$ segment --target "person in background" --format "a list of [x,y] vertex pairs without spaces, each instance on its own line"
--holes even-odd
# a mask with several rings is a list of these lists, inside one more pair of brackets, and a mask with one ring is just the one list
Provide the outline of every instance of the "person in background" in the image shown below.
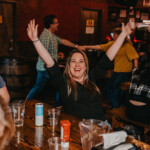
[[8,106],[0,97],[0,150],[6,149],[5,148],[5,147],[8,143],[10,139],[14,136],[15,130],[14,122],[13,121],[12,114],[11,114]]
[[139,68],[135,68],[132,72],[132,78],[129,91],[129,99],[128,104],[126,110],[127,117],[132,120],[144,123],[150,123],[150,53],[149,51],[142,55],[142,57],[139,64]]
[[[132,45],[132,42],[126,37],[115,57],[114,60],[114,71],[110,79],[107,83],[104,90],[104,94],[106,95],[110,102],[113,108],[116,108],[120,106],[124,103],[123,100],[125,96],[125,91],[121,90],[120,87],[122,82],[126,82],[131,80],[131,74],[133,67],[137,68],[138,66],[138,58],[139,58],[138,54]],[[113,32],[113,41],[111,41],[106,44],[94,45],[88,46],[84,46],[86,50],[87,49],[93,49],[105,51],[107,52],[107,51],[113,44],[117,39],[122,31],[121,28],[115,28]]]
[[0,77],[0,98],[3,102],[4,100],[4,104],[5,102],[8,106],[10,99],[10,97],[5,83],[1,76]]
[[43,60],[45,63],[45,65],[53,83],[53,86],[58,89],[61,98],[63,103],[63,108],[65,112],[69,113],[81,118],[90,119],[97,119],[104,120],[104,116],[101,105],[101,96],[100,91],[97,85],[97,81],[102,80],[106,72],[109,68],[115,56],[123,42],[126,36],[132,32],[128,23],[126,26],[122,25],[122,31],[118,38],[115,42],[108,50],[104,56],[99,61],[95,67],[89,71],[88,60],[86,55],[83,51],[75,50],[72,51],[67,60],[65,69],[64,74],[64,76],[62,75],[56,62],[38,39],[38,35],[37,30],[38,26],[36,25],[35,24],[35,20],[31,20],[29,24],[28,25],[27,31],[28,35],[31,40],[32,41],[36,41],[34,45],[39,55]]
[[[52,58],[56,60],[57,62],[58,44],[63,44],[63,45],[79,49],[80,50],[82,50],[82,46],[80,46],[69,41],[65,39],[63,39],[59,37],[54,34],[58,29],[59,23],[58,18],[54,15],[49,15],[44,17],[44,29],[42,33],[41,34],[39,39],[47,51],[51,54]],[[34,86],[30,91],[27,98],[29,100],[33,99],[39,95],[46,86],[50,78],[50,77],[44,66],[45,64],[43,60],[42,60],[40,56],[39,55],[36,67],[37,71],[37,77],[36,82]],[[59,95],[57,92],[56,97],[57,98],[56,101],[57,103],[61,103],[59,101]],[[33,41],[33,43],[35,42],[37,41]],[[57,104],[56,105],[57,107]]]

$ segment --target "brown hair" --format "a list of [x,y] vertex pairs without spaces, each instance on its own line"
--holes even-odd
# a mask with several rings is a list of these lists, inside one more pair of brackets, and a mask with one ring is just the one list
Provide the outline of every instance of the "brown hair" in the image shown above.
[[[118,27],[119,28],[115,28],[113,31],[113,33],[117,34],[118,36],[122,31],[122,29]],[[124,44],[126,44],[128,41],[130,44],[131,41],[126,37],[123,43]]]
[[12,115],[10,112],[9,106],[7,105],[0,99],[0,122],[4,124],[5,128],[4,126],[4,132],[2,136],[1,138],[0,136],[0,150],[4,149],[5,146],[13,136],[15,132],[15,128],[13,120]]
[[74,99],[77,100],[78,93],[77,92],[77,85],[75,81],[72,76],[70,69],[70,62],[73,55],[73,54],[78,53],[80,53],[83,57],[85,62],[86,68],[85,74],[84,77],[83,85],[89,90],[92,95],[95,93],[96,90],[99,94],[100,92],[100,91],[98,87],[91,81],[89,79],[88,74],[89,70],[88,59],[86,55],[83,51],[80,51],[76,49],[72,51],[69,56],[67,60],[65,69],[64,74],[65,77],[67,81],[67,85],[68,95],[69,96],[73,89],[74,93]]

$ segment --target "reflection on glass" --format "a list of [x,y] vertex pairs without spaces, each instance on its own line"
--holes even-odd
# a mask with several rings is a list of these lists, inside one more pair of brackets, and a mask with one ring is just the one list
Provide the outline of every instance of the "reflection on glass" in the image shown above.
[[15,135],[12,140],[12,141],[17,148],[19,146],[21,141],[21,137],[23,136],[21,132],[18,130],[17,129]]

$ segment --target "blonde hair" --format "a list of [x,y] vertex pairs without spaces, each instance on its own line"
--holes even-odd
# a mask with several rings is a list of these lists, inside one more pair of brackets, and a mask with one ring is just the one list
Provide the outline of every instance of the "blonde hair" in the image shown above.
[[4,127],[4,132],[2,136],[1,138],[0,136],[0,150],[4,149],[5,145],[7,145],[10,139],[14,136],[15,130],[14,122],[13,121],[12,114],[10,112],[8,105],[6,105],[0,98],[0,122],[3,123]]
[[100,93],[100,91],[98,87],[91,81],[89,79],[88,74],[89,70],[88,59],[86,55],[83,51],[80,51],[76,49],[72,51],[69,56],[67,60],[65,69],[64,74],[65,77],[67,81],[67,85],[68,95],[69,96],[73,90],[74,92],[74,99],[77,100],[78,93],[77,92],[77,85],[75,81],[72,76],[70,69],[70,62],[73,55],[73,54],[78,53],[80,53],[83,57],[85,62],[86,68],[86,69],[83,80],[83,84],[89,91],[93,96],[97,90],[98,93]]

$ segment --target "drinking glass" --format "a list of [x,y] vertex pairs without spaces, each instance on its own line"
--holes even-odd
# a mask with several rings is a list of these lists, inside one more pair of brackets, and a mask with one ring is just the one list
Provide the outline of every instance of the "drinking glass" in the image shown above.
[[48,118],[50,125],[52,128],[52,133],[54,134],[55,127],[58,123],[60,112],[60,110],[58,109],[52,108],[54,109],[49,109],[48,112]]
[[60,137],[53,137],[48,139],[49,147],[50,150],[61,150],[61,142]]
[[24,118],[25,108],[24,101],[22,100],[18,100],[14,102],[13,102],[12,106],[12,110],[14,121],[15,126],[18,127],[23,126],[24,122]]
[[108,132],[109,132],[109,126],[104,123],[104,122],[100,120],[90,119],[85,120],[87,119],[84,120],[80,122],[79,123],[80,133],[81,137],[81,141],[83,150],[90,150],[95,147],[96,148],[97,148],[103,144],[103,139],[102,134],[104,134]]

